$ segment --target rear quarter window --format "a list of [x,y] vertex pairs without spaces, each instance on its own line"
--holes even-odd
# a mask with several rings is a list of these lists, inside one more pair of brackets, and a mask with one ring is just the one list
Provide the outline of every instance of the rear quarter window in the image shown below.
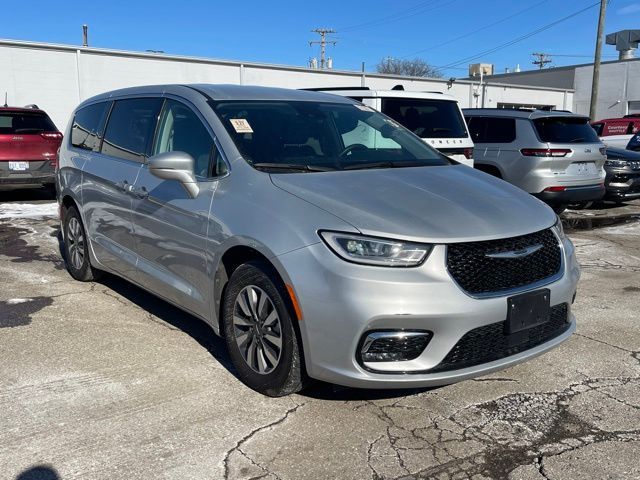
[[73,147],[85,150],[95,150],[99,149],[101,137],[110,103],[106,102],[102,102],[85,107],[77,111],[72,125],[70,142]]
[[597,143],[600,141],[595,131],[590,125],[587,118],[577,117],[544,117],[533,120],[534,127],[541,141],[551,143]]

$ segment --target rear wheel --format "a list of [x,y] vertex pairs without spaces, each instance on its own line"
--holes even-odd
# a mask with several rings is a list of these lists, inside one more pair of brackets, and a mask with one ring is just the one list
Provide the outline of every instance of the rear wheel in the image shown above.
[[93,268],[90,263],[87,236],[80,216],[76,208],[72,206],[67,209],[64,216],[63,234],[64,240],[64,250],[67,270],[74,279],[81,281],[92,281],[98,278],[101,272]]
[[566,204],[558,204],[554,205],[550,205],[554,212],[559,215],[564,212],[567,208],[568,205]]
[[569,208],[575,210],[579,210],[588,209],[592,207],[594,203],[593,201],[588,201],[584,202],[580,202],[568,205]]
[[268,265],[262,262],[248,262],[235,269],[228,282],[224,297],[223,310],[223,322],[224,334],[231,359],[241,381],[251,388],[263,394],[274,397],[287,395],[301,390],[304,386],[305,374],[302,367],[301,352],[287,300],[285,288],[279,278]]

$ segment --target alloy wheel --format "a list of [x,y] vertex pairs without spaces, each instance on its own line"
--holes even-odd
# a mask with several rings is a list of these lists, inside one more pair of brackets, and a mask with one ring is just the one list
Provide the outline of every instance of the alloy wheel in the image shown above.
[[69,259],[74,269],[79,270],[82,268],[84,262],[85,246],[85,242],[82,227],[79,221],[76,217],[72,217],[69,221],[67,229],[67,236]]
[[269,374],[276,368],[279,362],[282,350],[282,329],[280,318],[272,300],[265,291],[254,285],[249,285],[240,291],[235,301],[233,317],[233,325],[235,340],[245,362],[251,369],[260,374]]

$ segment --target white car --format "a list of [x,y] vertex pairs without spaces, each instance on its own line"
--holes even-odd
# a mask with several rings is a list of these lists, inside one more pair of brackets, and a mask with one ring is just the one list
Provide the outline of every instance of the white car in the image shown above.
[[428,92],[406,91],[398,86],[391,90],[372,90],[367,87],[335,88],[315,88],[307,90],[321,91],[352,98],[390,117],[420,137],[428,144],[449,157],[460,163],[473,167],[473,142],[470,136],[463,116],[457,101],[453,96],[437,92]]

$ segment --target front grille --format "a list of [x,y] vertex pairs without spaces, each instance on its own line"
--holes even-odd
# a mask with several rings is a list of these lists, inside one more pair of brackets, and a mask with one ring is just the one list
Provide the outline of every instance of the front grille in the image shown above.
[[[550,228],[536,233],[504,239],[454,244],[450,244],[447,249],[447,265],[448,271],[462,289],[472,295],[491,294],[526,286],[553,276],[559,272],[561,267],[561,251],[558,240]],[[536,245],[543,245],[540,249],[523,257],[515,258],[492,258],[487,255],[518,251]]]
[[550,320],[541,325],[509,335],[505,333],[504,322],[495,323],[473,329],[464,335],[447,355],[440,364],[431,369],[426,373],[433,373],[461,369],[501,359],[530,349],[548,341],[562,334],[569,328],[568,317],[568,305],[564,303],[552,307]]

